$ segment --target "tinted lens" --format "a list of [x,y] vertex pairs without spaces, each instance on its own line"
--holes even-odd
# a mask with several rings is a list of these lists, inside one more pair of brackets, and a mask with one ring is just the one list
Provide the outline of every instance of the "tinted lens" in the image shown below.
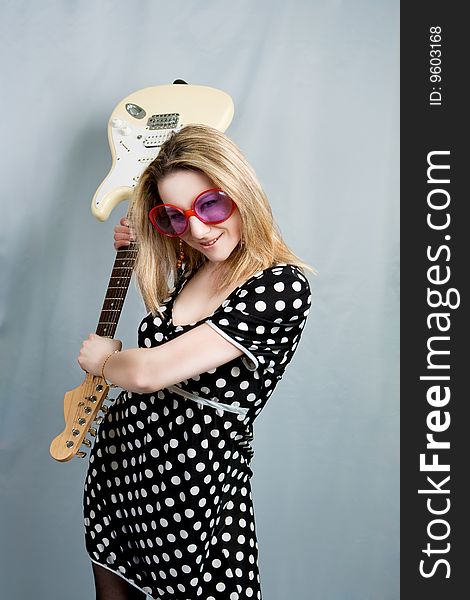
[[210,191],[199,197],[194,208],[199,217],[206,222],[211,223],[221,222],[230,216],[232,209],[232,200],[223,191]]
[[156,206],[153,215],[158,226],[162,231],[171,235],[179,235],[184,231],[186,223],[186,219],[183,213],[175,208],[164,206]]

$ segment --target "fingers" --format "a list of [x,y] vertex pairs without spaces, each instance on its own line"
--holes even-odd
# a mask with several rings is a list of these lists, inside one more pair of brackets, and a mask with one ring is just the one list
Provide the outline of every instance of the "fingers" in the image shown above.
[[128,246],[131,242],[136,239],[134,231],[129,227],[129,222],[125,216],[120,219],[120,225],[116,225],[114,228],[114,247],[116,250],[122,247]]

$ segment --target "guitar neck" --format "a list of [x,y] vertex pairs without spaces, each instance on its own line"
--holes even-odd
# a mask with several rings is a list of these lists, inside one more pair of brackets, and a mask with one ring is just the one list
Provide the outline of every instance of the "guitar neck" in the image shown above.
[[96,334],[105,337],[114,338],[115,333],[131,278],[137,252],[137,248],[135,242],[131,242],[129,246],[118,249],[99,320],[96,330]]

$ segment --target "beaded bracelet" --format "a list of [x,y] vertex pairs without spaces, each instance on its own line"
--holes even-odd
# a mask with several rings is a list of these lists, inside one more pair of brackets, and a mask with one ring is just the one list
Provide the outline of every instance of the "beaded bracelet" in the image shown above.
[[114,384],[107,382],[104,373],[104,369],[106,364],[108,360],[112,355],[120,352],[119,350],[115,350],[115,351],[109,354],[105,359],[102,366],[101,370],[101,374],[102,378],[106,383],[108,385],[111,387],[119,387]]

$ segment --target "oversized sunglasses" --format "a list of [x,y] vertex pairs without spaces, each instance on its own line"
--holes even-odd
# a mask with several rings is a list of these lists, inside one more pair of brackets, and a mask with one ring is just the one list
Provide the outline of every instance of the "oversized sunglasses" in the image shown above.
[[213,188],[202,192],[195,198],[190,209],[184,211],[178,207],[168,203],[158,204],[149,211],[149,218],[153,225],[161,234],[172,237],[184,235],[189,225],[189,217],[195,216],[204,223],[209,225],[221,223],[229,218],[235,209],[235,202],[224,192],[218,188]]

